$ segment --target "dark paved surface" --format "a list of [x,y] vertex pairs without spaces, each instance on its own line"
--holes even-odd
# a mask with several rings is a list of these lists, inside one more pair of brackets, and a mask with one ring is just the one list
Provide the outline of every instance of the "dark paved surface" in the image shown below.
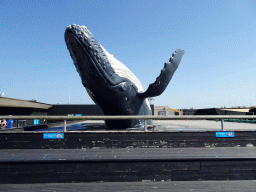
[[[221,121],[205,120],[169,120],[171,121],[163,120],[154,120],[154,125],[156,125],[155,131],[201,131],[205,130],[210,131],[217,131],[221,130]],[[243,131],[247,130],[255,131],[256,129],[256,124],[254,123],[242,123],[228,122],[224,122],[224,130],[229,131]]]
[[65,183],[43,184],[8,184],[0,185],[0,191],[10,191],[14,192],[19,191],[19,192],[32,191],[46,191],[48,192],[53,191],[57,192],[62,191],[76,192],[81,191],[111,192],[113,191],[135,192],[167,191],[183,192],[200,191],[206,192],[225,191],[240,192],[244,191],[248,192],[251,191],[255,191],[256,181],[184,181],[173,181],[171,182],[117,182],[95,183]]
[[162,160],[169,159],[173,160],[192,159],[200,159],[204,158],[211,159],[219,159],[226,158],[230,159],[241,158],[256,158],[256,147],[233,147],[229,148],[225,147],[223,148],[159,148],[139,148],[109,149],[45,149],[35,150],[25,149],[21,150],[19,149],[1,150],[0,157],[0,162],[4,162],[25,161],[52,161],[85,160],[97,160],[95,161],[102,160],[146,160],[146,159],[150,160],[155,159]]

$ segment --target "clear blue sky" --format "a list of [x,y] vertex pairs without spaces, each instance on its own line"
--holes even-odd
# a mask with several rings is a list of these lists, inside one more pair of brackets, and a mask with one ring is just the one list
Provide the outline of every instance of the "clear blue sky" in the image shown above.
[[200,108],[256,105],[256,32],[256,1],[252,0],[241,1],[207,0],[202,1],[186,0],[135,0],[73,0],[44,0],[40,1],[28,0],[0,0],[0,34],[1,38],[0,47],[0,60],[1,64],[0,81],[0,92],[4,92],[6,97],[28,100],[36,97],[40,102],[54,104],[58,103],[67,104],[70,99],[70,104],[93,104],[82,84],[65,44],[64,37],[65,28],[70,24],[86,25],[98,41],[112,54],[129,68],[140,80],[145,90],[149,84],[154,82],[164,64],[176,49],[184,49],[185,53],[181,63],[164,93],[152,102],[156,105],[167,105],[172,108]]

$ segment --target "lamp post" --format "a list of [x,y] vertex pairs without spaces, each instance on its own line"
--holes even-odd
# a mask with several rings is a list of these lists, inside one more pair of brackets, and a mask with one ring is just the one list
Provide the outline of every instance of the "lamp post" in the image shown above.
[[156,100],[153,98],[149,98],[150,104],[151,106],[151,101]]

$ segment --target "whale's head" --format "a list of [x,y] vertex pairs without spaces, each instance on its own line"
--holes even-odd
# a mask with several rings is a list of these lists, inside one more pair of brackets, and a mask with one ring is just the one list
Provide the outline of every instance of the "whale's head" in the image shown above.
[[[102,45],[100,45],[88,29],[84,26],[74,25],[75,24],[67,26],[65,33],[65,40],[69,51],[75,66],[88,93],[95,103],[99,105],[105,115],[150,115],[151,111],[148,100],[138,98],[138,93],[144,92],[141,84],[137,77],[123,64],[116,59],[104,49]],[[134,121],[132,125],[124,125],[127,127],[134,126]]]

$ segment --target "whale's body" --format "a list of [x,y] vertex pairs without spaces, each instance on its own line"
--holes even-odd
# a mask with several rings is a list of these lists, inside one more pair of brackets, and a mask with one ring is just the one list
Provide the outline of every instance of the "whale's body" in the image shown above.
[[[106,51],[95,39],[88,29],[84,26],[73,25],[69,25],[65,32],[65,40],[69,51],[78,72],[81,78],[82,82],[88,93],[95,103],[98,104],[105,115],[152,115],[151,109],[147,97],[152,97],[160,95],[164,91],[177,67],[184,52],[183,50],[177,50],[162,70],[160,75],[154,83],[150,85],[146,92],[144,92],[143,88],[138,78],[123,64]],[[121,129],[137,127],[141,127],[145,124],[143,120],[105,120],[108,129]],[[147,124],[152,124],[152,121],[148,120]]]

